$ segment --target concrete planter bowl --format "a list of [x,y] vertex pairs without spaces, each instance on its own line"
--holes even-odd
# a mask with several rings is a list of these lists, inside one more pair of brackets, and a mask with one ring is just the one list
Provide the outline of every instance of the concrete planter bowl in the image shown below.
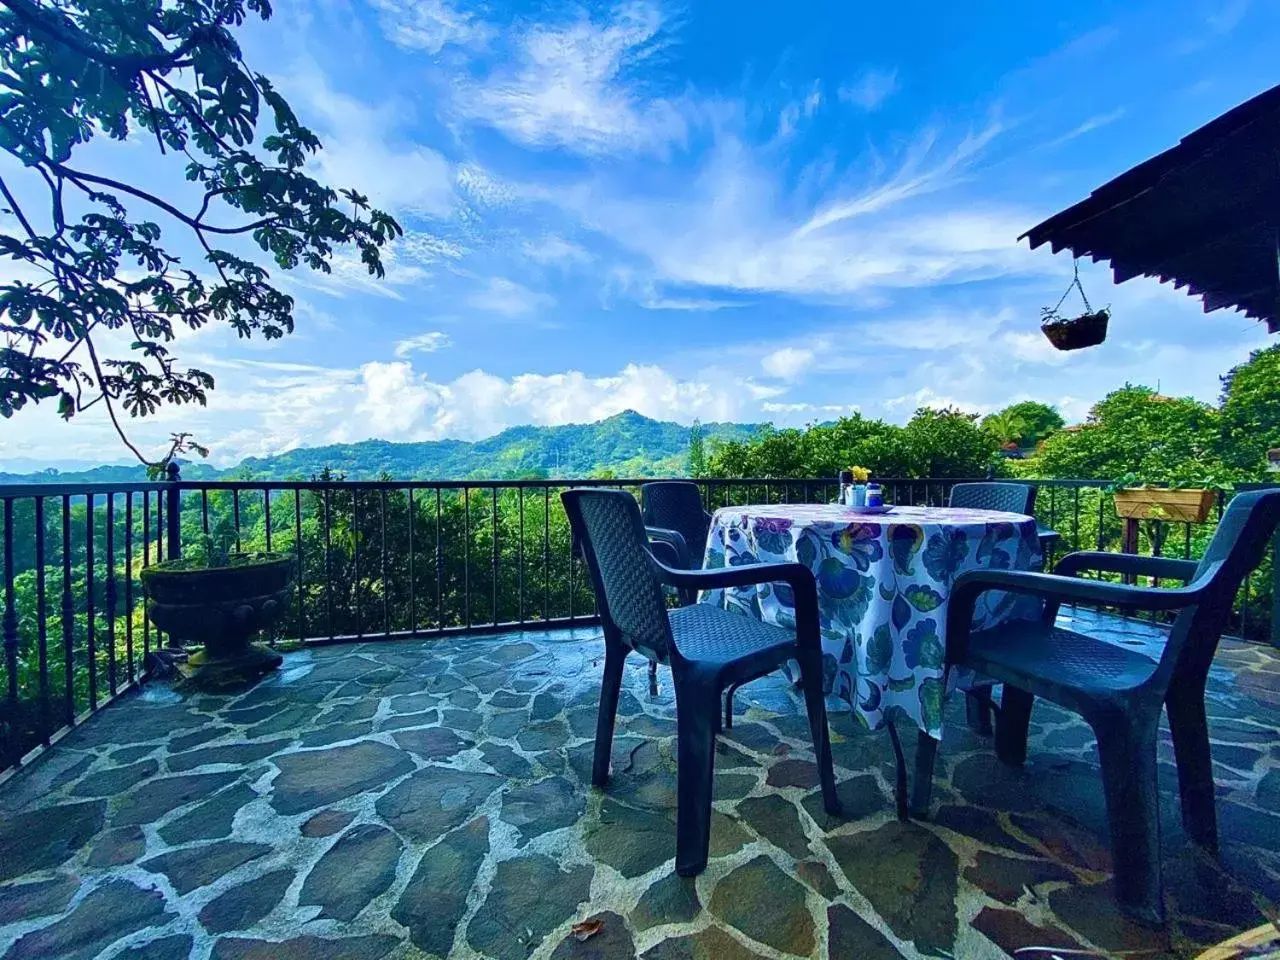
[[194,560],[167,560],[143,569],[140,574],[147,601],[147,612],[153,624],[170,635],[171,646],[199,646],[203,648],[176,665],[185,677],[204,686],[224,686],[254,679],[280,665],[280,655],[259,644],[250,643],[252,637],[273,624],[285,610],[290,596],[293,573],[291,557],[275,553],[232,554],[226,566],[208,567]]

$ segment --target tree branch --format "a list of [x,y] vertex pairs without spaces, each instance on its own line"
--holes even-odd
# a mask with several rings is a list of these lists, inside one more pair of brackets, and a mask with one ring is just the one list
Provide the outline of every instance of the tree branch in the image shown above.
[[91,60],[123,74],[131,75],[150,70],[167,70],[175,68],[184,57],[202,43],[217,40],[219,35],[216,27],[202,26],[195,27],[190,36],[173,50],[151,54],[119,54],[103,50],[87,40],[78,28],[65,19],[44,10],[29,0],[0,0],[8,8],[25,23],[46,36]]
[[148,192],[113,179],[75,170],[60,164],[46,161],[53,172],[74,181],[83,188],[84,182],[92,183],[131,195],[154,205],[195,230],[224,235],[237,235],[278,222],[278,217],[268,217],[236,227],[221,227],[205,224],[186,214],[171,204]]

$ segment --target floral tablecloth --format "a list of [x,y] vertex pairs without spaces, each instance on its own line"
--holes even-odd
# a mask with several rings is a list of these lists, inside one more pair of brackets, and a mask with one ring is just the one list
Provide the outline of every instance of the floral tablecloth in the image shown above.
[[[959,573],[976,568],[1031,569],[1041,560],[1035,520],[1027,516],[982,510],[903,506],[879,516],[860,515],[835,504],[725,507],[714,514],[703,566],[713,568],[761,562],[800,561],[817,577],[826,689],[849,701],[858,717],[872,729],[881,726],[887,714],[906,714],[931,736],[941,737],[946,606],[953,580]],[[699,600],[724,606],[781,626],[794,626],[794,599],[786,583],[705,592]],[[974,616],[975,627],[986,627],[1011,617],[1039,615],[1036,600],[990,591],[982,596]]]

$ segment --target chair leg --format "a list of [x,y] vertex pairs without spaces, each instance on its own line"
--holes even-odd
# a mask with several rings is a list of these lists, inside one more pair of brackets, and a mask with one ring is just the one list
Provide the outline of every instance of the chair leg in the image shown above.
[[808,655],[798,658],[802,685],[819,774],[824,809],[830,816],[839,816],[842,810],[837,796],[823,686],[823,674],[820,656]]
[[896,811],[898,820],[906,822],[909,818],[907,795],[908,788],[905,758],[898,732],[892,719],[886,717],[885,721],[896,761],[895,796]]
[[970,730],[981,735],[991,735],[992,729],[990,717],[993,709],[992,695],[992,688],[988,684],[966,692],[966,719]]
[[649,691],[651,697],[656,697],[658,694],[657,675],[658,663],[655,661],[649,661]]
[[1217,853],[1218,841],[1211,751],[1204,705],[1203,687],[1192,684],[1180,684],[1175,681],[1167,695],[1166,708],[1173,740],[1180,791],[1182,822],[1187,834],[1192,840],[1212,853]]
[[915,779],[911,807],[912,816],[922,819],[926,818],[930,809],[934,769],[939,742],[922,730],[917,733],[917,746],[915,762]]
[[714,685],[703,682],[694,676],[676,674],[674,680],[677,708],[677,819],[676,872],[681,876],[696,876],[706,868],[709,849],[715,742],[715,731],[719,721],[719,690]]
[[1155,737],[1154,724],[1136,724],[1128,717],[1120,715],[1091,720],[1098,744],[1112,847],[1115,893],[1122,913],[1143,922],[1162,925],[1164,918]]
[[724,719],[723,728],[727,730],[732,730],[733,706],[733,699],[737,689],[743,684],[735,683],[728,686],[724,696]]
[[612,743],[624,666],[627,652],[621,645],[607,643],[598,714],[592,773],[592,784],[597,787],[604,787],[609,777]]
[[996,719],[995,744],[997,757],[1004,763],[1017,766],[1023,764],[1026,758],[1029,722],[1034,699],[1032,694],[1006,683],[1003,687],[1001,703]]

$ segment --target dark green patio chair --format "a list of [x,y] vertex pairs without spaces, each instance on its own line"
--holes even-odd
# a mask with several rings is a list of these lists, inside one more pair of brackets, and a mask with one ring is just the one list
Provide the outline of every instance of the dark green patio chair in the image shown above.
[[[1096,735],[1111,837],[1116,896],[1124,913],[1148,922],[1163,922],[1164,910],[1160,856],[1156,737],[1162,706],[1166,706],[1176,755],[1184,827],[1192,839],[1214,851],[1217,837],[1213,779],[1204,698],[1208,670],[1238,589],[1249,572],[1258,566],[1280,519],[1280,489],[1239,494],[1231,501],[1202,560],[1195,561],[1088,552],[1070,554],[1059,563],[1054,574],[996,570],[969,571],[956,578],[947,612],[946,665],[968,667],[1005,684],[997,719],[996,752],[1002,761],[1019,765],[1025,760],[1028,725],[1034,697],[1041,697],[1081,715]],[[1095,603],[1131,610],[1179,611],[1158,661],[1137,650],[1058,627],[1054,624],[1060,603]],[[973,609],[979,594],[992,589],[1039,596],[1045,603],[1042,619],[1013,621],[972,632]],[[917,750],[916,813],[928,809],[936,741],[922,734]],[[1182,587],[1163,589],[1077,578],[1086,569],[1183,581]]]
[[[951,489],[948,502],[949,507],[999,511],[1034,516],[1037,487],[1027,484],[996,481],[957,483]],[[991,693],[992,689],[988,684],[966,692],[966,714],[968,725],[976,732],[986,735],[992,733],[991,718],[992,706]],[[1046,556],[1049,548],[1059,536],[1056,532],[1038,525],[1038,533],[1042,556]]]
[[[800,563],[756,564],[712,570],[685,571],[660,562],[651,553],[638,506],[629,492],[601,489],[575,489],[561,494],[576,539],[586,560],[597,597],[606,650],[592,771],[593,786],[606,786],[617,707],[625,659],[632,652],[671,666],[675,690],[678,742],[676,871],[683,876],[697,875],[705,868],[708,857],[715,745],[721,691],[745,676],[759,676],[792,659],[798,660],[825,808],[831,815],[839,814],[824,701],[816,584],[812,573]],[[725,588],[772,582],[788,583],[796,598],[796,628],[794,632],[704,603],[668,610],[663,597],[663,585],[695,590]]]
[[[679,561],[671,565],[686,569],[699,569],[702,564],[712,517],[704,508],[698,484],[690,481],[657,481],[641,485],[641,510],[647,533],[651,540],[668,543]],[[686,589],[681,596],[685,603],[695,602]]]
[[[704,508],[699,487],[694,481],[652,481],[641,486],[641,509],[653,554],[671,566],[683,569],[698,570],[702,565],[712,517]],[[726,729],[732,729],[734,696],[741,686],[760,677],[744,677],[727,687],[724,693],[723,722]],[[688,588],[677,591],[682,605],[695,604],[697,591]],[[656,691],[657,663],[650,662],[650,689]]]
[[[1000,481],[957,483],[951,489],[948,503],[949,507],[993,510],[1023,514],[1034,517],[1037,489],[1035,485]],[[1051,548],[1061,536],[1055,531],[1038,523],[1037,530],[1042,553],[1047,556]]]

